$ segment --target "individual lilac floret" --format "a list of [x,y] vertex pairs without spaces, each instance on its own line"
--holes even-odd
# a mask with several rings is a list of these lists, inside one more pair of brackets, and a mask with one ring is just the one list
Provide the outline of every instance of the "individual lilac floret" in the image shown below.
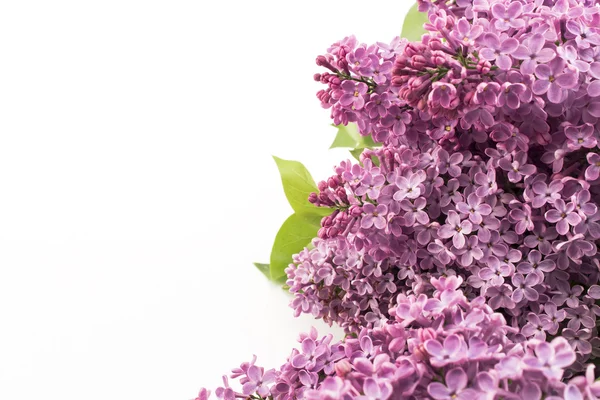
[[500,159],[499,166],[504,170],[508,172],[508,177],[510,181],[514,183],[520,181],[523,176],[529,176],[535,173],[536,169],[535,165],[527,163],[527,154],[524,152],[520,152],[513,156],[513,162],[505,158]]
[[467,202],[461,202],[457,203],[456,207],[458,211],[464,214],[468,214],[469,219],[473,224],[477,225],[481,224],[483,220],[483,216],[491,214],[492,210],[491,206],[482,202],[482,198],[475,193],[468,195]]
[[592,124],[586,124],[581,126],[570,126],[565,129],[565,135],[568,139],[567,145],[569,149],[574,151],[579,149],[583,147],[586,148],[592,148],[596,147],[597,143],[597,139],[594,135],[594,128]]
[[442,367],[448,364],[455,363],[463,359],[466,345],[460,336],[450,335],[444,339],[443,345],[436,340],[429,340],[424,343],[425,348],[431,357],[430,362],[437,367]]
[[360,82],[344,81],[341,85],[342,93],[339,101],[341,105],[346,106],[350,106],[354,109],[358,110],[362,109],[365,103],[365,96],[368,90],[368,86],[364,83]]
[[505,31],[511,28],[519,29],[525,26],[525,21],[520,17],[523,10],[522,4],[518,2],[512,2],[506,7],[501,3],[496,3],[491,7],[492,14],[495,19],[494,27],[500,31]]
[[457,249],[461,249],[465,244],[465,235],[471,234],[472,228],[472,224],[467,220],[461,220],[460,216],[454,211],[449,211],[446,224],[439,228],[438,235],[442,238],[452,238],[453,244]]
[[272,369],[266,372],[262,369],[254,365],[253,365],[248,368],[247,375],[248,381],[244,384],[242,388],[242,392],[247,395],[252,394],[256,392],[258,394],[262,397],[267,397],[270,393],[269,384],[274,382],[278,374]]
[[575,205],[572,201],[567,204],[561,199],[557,199],[553,204],[555,208],[546,212],[545,215],[546,220],[551,223],[556,223],[556,229],[559,234],[564,235],[569,231],[569,225],[574,226],[581,222],[581,217],[575,211]]
[[559,181],[552,181],[549,186],[543,181],[538,181],[533,184],[532,187],[533,192],[535,195],[532,202],[532,208],[541,208],[547,203],[553,204],[555,200],[560,199],[561,195],[560,193],[564,187],[563,183]]
[[593,153],[587,153],[587,160],[589,165],[585,171],[585,177],[587,180],[594,181],[600,176],[600,155]]
[[480,25],[471,25],[466,18],[461,18],[456,25],[456,29],[452,33],[453,37],[458,41],[464,46],[472,46],[475,44],[475,40],[483,33],[483,27]]
[[395,182],[398,189],[393,196],[394,200],[400,201],[406,198],[409,199],[415,199],[421,195],[421,184],[426,180],[426,175],[420,171],[420,172],[412,174],[407,178],[403,176],[398,176]]
[[468,383],[468,376],[462,368],[455,368],[448,371],[445,376],[446,385],[438,382],[430,383],[427,390],[429,394],[433,399],[440,400],[467,400],[475,398],[477,395],[477,391],[467,387]]
[[506,38],[502,40],[495,34],[490,31],[483,36],[483,43],[487,46],[480,50],[481,57],[490,61],[495,61],[498,67],[503,70],[509,70],[512,65],[512,60],[510,56],[517,48],[519,46],[519,42],[513,38]]
[[548,100],[556,104],[560,103],[566,96],[566,90],[574,87],[577,83],[577,75],[575,71],[565,70],[565,62],[560,58],[555,58],[547,64],[540,64],[535,69],[535,73],[537,80],[533,83],[532,88],[533,93],[537,95],[542,95],[547,93]]
[[539,371],[545,375],[549,379],[561,379],[562,377],[564,368],[572,364],[575,360],[575,354],[566,339],[560,337],[555,339],[550,343],[544,342],[540,342],[533,346],[533,352],[525,357],[523,361],[528,369]]
[[516,59],[522,60],[520,67],[521,72],[524,74],[533,74],[536,66],[540,63],[545,64],[557,56],[554,50],[550,48],[544,48],[546,41],[542,34],[536,33],[524,40],[511,55]]
[[376,206],[370,203],[368,203],[363,206],[363,211],[365,215],[362,219],[361,223],[361,227],[366,229],[370,228],[374,226],[378,229],[383,229],[386,225],[386,221],[385,216],[387,213],[387,207],[383,204]]

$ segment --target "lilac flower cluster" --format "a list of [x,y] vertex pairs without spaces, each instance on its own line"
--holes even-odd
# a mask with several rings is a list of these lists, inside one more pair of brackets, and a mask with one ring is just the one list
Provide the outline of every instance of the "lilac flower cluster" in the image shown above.
[[484,296],[492,308],[502,311],[523,338],[548,338],[560,335],[567,338],[579,355],[575,370],[583,370],[583,363],[600,355],[600,340],[597,333],[599,264],[596,241],[600,239],[598,203],[600,166],[598,120],[595,109],[600,63],[599,30],[600,8],[576,1],[543,2],[459,1],[447,6],[441,2],[421,2],[429,9],[430,23],[421,43],[407,43],[396,60],[392,80],[411,117],[402,135],[388,136],[383,148],[363,153],[360,164],[342,163],[309,201],[335,210],[331,216],[324,218],[314,249],[299,254],[288,272],[294,308],[340,324],[350,332],[387,320],[385,311],[396,293],[420,293],[427,278],[454,275],[463,277],[467,297]]
[[243,386],[239,393],[225,385],[217,394],[218,398],[399,399],[600,399],[600,384],[595,382],[594,365],[600,364],[600,258],[597,247],[600,239],[600,6],[599,0],[418,0],[421,11],[428,11],[427,32],[417,44],[395,39],[389,44],[365,45],[350,36],[332,46],[316,63],[328,70],[314,77],[327,87],[317,94],[324,108],[330,109],[334,124],[356,123],[362,135],[370,135],[381,147],[363,150],[359,162],[343,161],[308,199],[314,206],[331,208],[311,246],[296,254],[286,271],[295,314],[306,313],[343,327],[348,337],[336,344],[328,337],[318,339],[315,332],[302,336],[302,350],[295,350],[281,369],[266,371],[249,362],[234,372]]
[[[513,326],[519,327],[521,337],[542,339],[558,335],[566,336],[577,351],[580,364],[600,353],[600,342],[597,337],[596,319],[600,312],[596,300],[600,298],[599,273],[596,251],[598,209],[589,189],[594,187],[580,177],[562,176],[548,181],[549,167],[542,162],[521,162],[518,167],[505,168],[498,150],[476,155],[467,150],[450,154],[423,134],[423,146],[415,149],[404,146],[383,148],[362,153],[363,165],[343,162],[318,195],[311,197],[314,204],[336,208],[332,215],[323,219],[321,229],[312,249],[297,254],[287,272],[290,291],[295,294],[292,304],[297,313],[308,312],[329,322],[335,322],[352,332],[385,322],[396,294],[421,294],[428,290],[427,279],[458,275],[465,281],[464,290],[468,297],[483,296],[492,308],[503,311]],[[523,172],[517,182],[515,170]]]
[[[581,399],[584,395],[590,398],[600,395],[600,385],[593,380],[594,366],[589,366],[587,375],[562,382],[565,370],[575,359],[575,352],[565,338],[556,338],[549,342],[533,339],[517,342],[510,340],[508,334],[517,330],[508,325],[502,314],[493,311],[480,296],[469,302],[460,289],[462,279],[455,276],[431,280],[432,295],[398,295],[395,306],[389,310],[391,321],[374,329],[363,328],[357,335],[349,337],[343,342],[332,343],[330,335],[317,340],[316,330],[300,336],[301,350],[294,349],[287,361],[279,370],[265,370],[255,364],[255,359],[233,370],[231,377],[240,379],[241,391],[235,391],[224,376],[224,387],[218,388],[216,394],[219,399],[232,400],[236,398],[267,399],[437,399],[491,399],[495,398],[526,399]],[[203,388],[196,400],[208,399],[209,392]]]
[[354,36],[350,36],[328,48],[328,53],[317,58],[317,65],[327,68],[329,72],[316,74],[313,79],[327,85],[327,89],[321,90],[317,95],[324,108],[331,108],[331,116],[335,124],[347,124],[352,121],[357,124],[362,135],[372,135],[376,140],[383,142],[393,137],[403,135],[412,117],[398,95],[397,89],[391,85],[393,67],[395,58],[401,53],[406,41],[397,37],[390,44],[380,43],[373,45],[359,44]]

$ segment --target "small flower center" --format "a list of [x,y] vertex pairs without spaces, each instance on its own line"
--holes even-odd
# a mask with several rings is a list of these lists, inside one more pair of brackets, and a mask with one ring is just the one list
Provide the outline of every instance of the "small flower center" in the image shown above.
[[359,96],[359,92],[357,91],[354,92],[354,97],[358,97]]
[[555,78],[552,74],[550,77],[549,75],[548,81],[552,83],[553,82],[555,81]]

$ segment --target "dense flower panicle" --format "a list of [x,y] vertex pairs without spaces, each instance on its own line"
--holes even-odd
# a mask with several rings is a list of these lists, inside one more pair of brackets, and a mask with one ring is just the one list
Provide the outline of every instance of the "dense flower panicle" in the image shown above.
[[[591,190],[595,187],[585,180],[583,168],[574,169],[572,176],[553,175],[549,166],[520,152],[514,157],[521,162],[509,168],[502,168],[500,152],[474,149],[451,153],[429,140],[424,140],[419,148],[388,146],[363,153],[362,165],[348,161],[336,168],[335,185],[321,185],[321,197],[332,198],[343,189],[343,201],[333,201],[324,205],[335,208],[332,218],[326,218],[312,249],[299,253],[287,271],[290,290],[296,296],[291,303],[297,314],[307,312],[343,327],[349,332],[357,332],[364,327],[375,327],[389,319],[388,308],[393,304],[396,293],[413,294],[426,293],[425,279],[456,275],[462,277],[467,297],[484,296],[492,308],[504,311],[512,326],[517,326],[525,338],[555,336],[576,323],[575,310],[587,319],[589,326],[577,325],[576,332],[586,328],[595,335],[599,308],[585,291],[577,289],[597,284],[599,277],[596,257],[596,236],[584,227],[588,219],[597,218],[598,210]],[[364,180],[371,182],[374,177],[385,177],[371,197],[361,188]],[[566,317],[558,321],[543,313],[543,307],[551,304]],[[593,356],[585,344],[577,349],[581,363]],[[520,180],[510,178],[510,174],[527,165]],[[532,330],[531,314],[539,316],[539,328]],[[556,293],[570,292],[575,289],[568,302]],[[583,341],[587,343],[586,332],[581,332]]]
[[[575,351],[565,338],[556,338],[548,342],[534,338],[526,340],[511,340],[508,336],[518,330],[507,324],[503,315],[493,311],[481,297],[469,301],[460,288],[463,278],[452,276],[428,281],[430,295],[398,295],[395,306],[389,309],[389,321],[376,328],[364,328],[340,342],[333,342],[331,336],[318,338],[316,331],[300,335],[300,349],[294,349],[285,364],[278,370],[266,371],[255,364],[256,358],[233,370],[231,377],[239,380],[241,391],[234,390],[224,376],[224,386],[215,390],[219,399],[247,398],[258,399],[426,399],[466,399],[517,398],[524,393],[546,398],[573,398],[577,393],[595,396],[600,393],[600,387],[593,379],[593,367],[589,367],[585,378],[580,376],[563,383],[565,369],[576,360]],[[203,388],[196,400],[205,400],[209,393]]]
[[[600,9],[595,3],[575,1],[492,1],[420,2],[421,9],[429,11],[428,33],[420,43],[401,43],[394,64],[390,86],[376,86],[371,90],[379,96],[396,94],[407,116],[402,131],[377,132],[373,137],[384,146],[362,154],[362,164],[343,163],[336,169],[335,184],[323,187],[312,203],[334,209],[331,219],[324,219],[315,248],[300,254],[288,271],[290,288],[296,296],[292,304],[297,313],[307,311],[354,332],[365,326],[375,326],[388,318],[385,308],[393,297],[392,289],[402,293],[421,293],[425,279],[456,274],[464,279],[467,296],[484,296],[492,307],[503,311],[525,337],[546,337],[548,327],[556,336],[578,321],[573,307],[555,293],[571,287],[587,287],[598,283],[597,226],[600,165],[597,99],[600,95]],[[578,356],[581,363],[596,355],[588,351],[587,328],[591,338],[597,336],[596,319],[599,312],[594,300],[583,291],[577,293],[579,312],[589,318],[588,328],[578,325]],[[550,302],[569,317],[549,324],[541,309]],[[329,281],[343,280],[345,287],[310,278],[326,265],[331,273]],[[353,253],[351,265],[336,264],[339,243],[344,243],[344,254]],[[354,112],[356,124],[371,127],[370,117]],[[378,191],[367,194],[363,188],[375,175]],[[540,317],[540,330],[532,331],[530,313]],[[376,49],[348,38],[354,48]],[[340,107],[335,98],[329,105]],[[362,80],[359,74],[350,79]]]
[[[362,135],[371,136],[378,145],[361,153],[359,162],[343,161],[308,199],[314,206],[331,208],[311,246],[296,254],[286,271],[295,314],[308,313],[345,328],[347,339],[334,343],[331,337],[318,338],[315,331],[301,337],[301,346],[279,370],[266,371],[250,362],[233,371],[242,385],[239,393],[226,384],[215,392],[218,398],[331,399],[599,399],[600,384],[595,381],[594,365],[600,364],[600,257],[597,249],[600,231],[600,0],[418,0],[420,10],[428,12],[427,33],[415,44],[396,37],[391,43],[361,44],[352,35],[332,45],[316,62],[326,70],[314,78],[326,86],[317,96],[336,124],[355,123]],[[208,398],[207,390],[198,399]]]

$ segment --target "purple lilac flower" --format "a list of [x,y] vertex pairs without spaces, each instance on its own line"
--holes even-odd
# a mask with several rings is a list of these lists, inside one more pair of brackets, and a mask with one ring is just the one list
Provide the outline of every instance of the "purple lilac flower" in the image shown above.
[[512,162],[505,158],[500,159],[498,164],[503,170],[508,172],[508,177],[511,182],[519,182],[523,176],[529,176],[536,172],[536,167],[532,164],[527,164],[527,154],[523,152],[518,152],[513,158]]
[[569,20],[566,24],[567,30],[574,36],[576,44],[580,48],[584,49],[589,47],[593,45],[597,46],[600,45],[600,35],[589,27],[576,20]]
[[541,33],[535,33],[523,41],[512,54],[515,59],[522,60],[520,67],[521,72],[524,74],[533,74],[536,66],[540,63],[544,64],[552,60],[556,55],[555,51],[550,48],[544,47],[546,40]]
[[361,223],[361,227],[366,229],[370,228],[374,226],[378,229],[383,229],[386,225],[386,220],[384,216],[387,214],[387,207],[383,204],[376,206],[370,203],[368,203],[363,206],[363,211],[365,215],[362,219]]
[[398,176],[395,182],[398,189],[394,194],[393,198],[397,201],[400,201],[406,198],[409,199],[414,199],[420,196],[421,192],[421,184],[426,180],[426,175],[420,171],[421,172],[412,174],[407,178],[403,176]]
[[406,212],[403,216],[406,226],[413,226],[417,222],[423,225],[429,223],[429,216],[424,210],[427,204],[427,200],[423,197],[419,197],[412,201],[407,200],[403,200],[400,204],[401,208]]
[[353,82],[348,80],[341,83],[341,88],[342,92],[339,100],[341,105],[346,106],[351,106],[353,109],[358,110],[362,109],[365,103],[365,96],[368,90],[368,86],[364,83],[360,82]]
[[548,99],[553,103],[560,103],[566,95],[566,90],[574,87],[577,83],[577,74],[569,70],[565,70],[565,62],[560,58],[555,58],[547,64],[540,64],[535,69],[535,74],[538,79],[533,83],[532,88],[533,93],[537,95],[542,95],[547,93]]
[[521,302],[524,298],[530,301],[537,301],[539,297],[539,294],[533,287],[540,283],[541,279],[539,275],[535,274],[528,274],[526,278],[522,274],[518,273],[512,276],[512,283],[515,289],[512,295],[512,300],[516,303]]
[[471,222],[476,225],[481,224],[483,220],[483,216],[486,216],[492,213],[492,209],[489,204],[482,203],[482,199],[475,193],[468,195],[467,202],[461,202],[457,203],[456,207],[458,211],[464,214],[467,214]]
[[432,89],[429,95],[428,100],[430,107],[438,105],[446,109],[451,109],[455,108],[458,104],[457,90],[454,85],[447,83],[440,82],[436,82],[432,84]]
[[443,344],[442,344],[436,340],[431,339],[424,343],[425,348],[431,357],[432,357],[430,361],[435,367],[442,367],[448,364],[455,363],[461,360],[464,356],[464,350],[466,345],[460,336],[455,335],[451,335],[444,339]]
[[526,203],[522,209],[514,209],[510,211],[509,216],[510,219],[515,222],[514,230],[518,234],[523,234],[526,230],[529,231],[533,230],[534,226],[533,220],[531,219],[532,211],[530,207]]
[[553,204],[554,208],[545,213],[545,217],[548,222],[556,223],[556,229],[559,234],[564,235],[569,231],[569,225],[574,226],[581,222],[581,217],[575,211],[575,205],[572,201],[567,204],[561,199],[557,199]]
[[587,153],[587,160],[590,165],[585,171],[585,179],[592,181],[597,180],[600,175],[600,155],[593,153]]
[[458,41],[464,46],[472,46],[475,44],[475,40],[483,33],[483,27],[480,25],[471,25],[466,18],[461,18],[456,25],[456,29],[452,33],[453,37]]
[[445,376],[446,385],[438,382],[430,383],[427,389],[428,393],[433,399],[440,400],[453,400],[455,399],[466,400],[474,398],[478,393],[472,388],[467,388],[468,380],[467,374],[460,368],[455,368],[448,371]]
[[[576,398],[590,395],[593,381],[582,376],[586,363],[597,363],[600,351],[595,325],[600,309],[595,303],[600,277],[596,240],[600,239],[599,187],[600,157],[596,153],[600,115],[600,11],[592,0],[550,1],[458,0],[454,2],[420,1],[420,8],[428,12],[427,35],[414,44],[397,38],[390,44],[366,45],[351,36],[337,43],[316,61],[325,71],[314,76],[324,87],[317,96],[336,124],[355,123],[362,135],[370,135],[381,147],[363,150],[359,163],[343,162],[309,199],[313,205],[330,209],[312,246],[295,255],[286,271],[295,314],[305,312],[341,326],[349,334],[339,351],[311,336],[315,352],[295,351],[269,389],[274,400],[293,398],[384,398],[391,392],[407,398],[427,398],[432,376],[448,391],[475,390],[475,394],[511,398]],[[465,349],[455,364],[437,368],[438,356],[431,357],[424,344],[436,342],[445,349],[445,340],[454,335]],[[468,377],[465,387],[445,382],[447,372],[460,368]],[[244,397],[226,384],[217,391],[221,398]],[[290,363],[299,353],[312,358],[301,371]],[[252,361],[239,377],[242,386],[250,381],[247,374]],[[379,353],[388,361],[373,363]]]
[[522,4],[518,2],[512,2],[506,7],[501,3],[495,3],[491,9],[493,17],[495,17],[495,27],[500,31],[505,31],[511,28],[519,29],[525,26],[525,21],[519,17],[521,16],[523,9]]
[[558,181],[552,181],[549,186],[543,181],[538,181],[533,184],[532,188],[535,195],[532,202],[532,207],[537,208],[541,208],[547,203],[553,204],[555,200],[560,199],[561,197],[560,192],[564,186],[562,182]]
[[277,376],[276,371],[272,369],[266,372],[262,369],[254,365],[253,365],[248,368],[247,375],[248,381],[244,384],[242,388],[242,392],[247,395],[257,392],[256,393],[263,397],[267,397],[270,393],[269,384],[275,381]]
[[463,161],[463,155],[460,153],[454,153],[450,156],[445,150],[441,149],[438,153],[438,167],[439,173],[443,174],[447,173],[451,176],[455,178],[459,177],[461,173],[460,163]]
[[377,84],[384,84],[388,79],[387,77],[391,71],[393,64],[392,62],[388,60],[381,63],[379,57],[371,53],[368,57],[370,62],[366,65],[362,66],[358,72],[363,76],[373,78],[373,81]]
[[383,186],[385,182],[385,177],[381,175],[374,175],[374,176],[370,173],[366,173],[363,177],[361,181],[361,185],[357,188],[355,193],[360,196],[366,195],[370,198],[374,200],[378,198],[380,191]]
[[495,61],[498,67],[503,70],[509,70],[512,65],[512,61],[510,55],[516,50],[520,43],[515,38],[507,38],[501,41],[501,40],[496,34],[489,32],[483,36],[483,42],[486,47],[482,48],[480,52],[481,57],[490,61]]
[[541,252],[536,250],[531,250],[528,255],[527,261],[521,262],[517,267],[517,271],[524,274],[528,274],[535,273],[539,275],[537,276],[543,277],[545,273],[553,271],[555,268],[555,263],[552,259],[547,259],[543,260]]
[[568,341],[572,348],[579,351],[583,354],[587,354],[591,353],[592,347],[589,341],[591,337],[591,331],[587,329],[575,330],[569,328],[562,330],[562,336]]
[[493,194],[497,191],[498,187],[496,180],[496,172],[494,168],[490,168],[486,173],[479,172],[475,174],[475,181],[479,186],[476,191],[477,196],[482,198],[488,195]]
[[581,126],[576,127],[574,126],[570,126],[565,129],[565,135],[568,140],[567,146],[572,150],[577,150],[582,147],[587,148],[594,148],[598,142],[594,136],[594,127],[590,124],[586,124]]
[[534,354],[524,357],[523,361],[527,368],[541,372],[550,379],[560,379],[563,373],[562,368],[571,365],[575,360],[575,355],[566,339],[558,337],[554,339],[551,343],[541,342],[534,346]]
[[471,234],[472,228],[472,224],[467,220],[461,221],[460,216],[454,211],[449,211],[447,219],[446,224],[440,227],[438,234],[441,238],[452,238],[453,244],[456,248],[461,249],[465,244],[465,235]]

